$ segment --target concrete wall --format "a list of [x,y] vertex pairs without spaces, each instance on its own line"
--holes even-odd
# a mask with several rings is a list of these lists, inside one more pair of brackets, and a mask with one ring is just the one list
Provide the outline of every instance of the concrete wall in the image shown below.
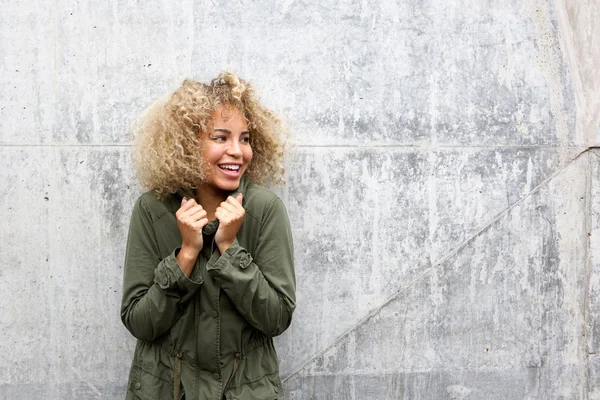
[[206,81],[227,68],[254,82],[266,103],[287,117],[294,131],[296,148],[287,161],[288,185],[279,191],[288,207],[295,235],[299,305],[291,328],[276,340],[288,399],[600,399],[600,152],[588,149],[600,143],[600,5],[598,0],[464,0],[272,2],[181,1],[37,2],[3,1],[0,16],[0,252],[0,399],[117,399],[123,396],[134,343],[118,316],[126,231],[133,202],[140,192],[131,170],[128,123],[155,98],[177,87],[186,76]]

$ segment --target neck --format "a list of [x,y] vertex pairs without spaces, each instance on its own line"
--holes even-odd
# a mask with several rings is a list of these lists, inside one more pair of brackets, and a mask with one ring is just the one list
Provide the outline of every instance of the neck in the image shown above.
[[213,187],[208,184],[202,184],[197,187],[195,194],[199,204],[200,204],[207,213],[207,217],[209,221],[214,220],[216,208],[220,205],[220,203],[226,200],[227,196],[227,192]]

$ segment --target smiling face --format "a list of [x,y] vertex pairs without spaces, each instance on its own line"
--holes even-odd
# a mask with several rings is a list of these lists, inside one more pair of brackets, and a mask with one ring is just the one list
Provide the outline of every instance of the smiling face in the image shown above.
[[233,191],[239,187],[240,180],[247,168],[252,158],[252,151],[247,124],[244,117],[235,106],[220,106],[211,114],[212,124],[212,130],[205,139],[203,155],[207,163],[207,185],[218,191]]

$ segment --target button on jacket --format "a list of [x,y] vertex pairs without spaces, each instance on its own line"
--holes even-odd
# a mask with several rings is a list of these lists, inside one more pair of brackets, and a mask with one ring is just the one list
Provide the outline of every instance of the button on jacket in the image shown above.
[[153,192],[147,192],[138,199],[132,212],[125,262],[121,319],[132,335],[138,339],[129,376],[127,399],[155,400],[172,399],[276,399],[283,395],[278,362],[272,339],[286,330],[290,324],[295,306],[295,282],[292,239],[287,213],[281,200],[263,187],[254,184],[242,177],[238,191],[243,194],[244,220],[233,245],[221,255],[213,239],[219,222],[213,220],[203,228],[204,244],[189,278],[184,275],[176,258],[182,242],[175,215],[181,204],[182,196],[193,198],[192,194],[181,191],[159,201]]

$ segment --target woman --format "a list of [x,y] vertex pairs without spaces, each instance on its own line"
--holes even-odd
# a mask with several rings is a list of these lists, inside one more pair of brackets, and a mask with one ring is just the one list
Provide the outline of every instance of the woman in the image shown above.
[[166,101],[156,102],[140,119],[135,129],[134,159],[141,183],[152,190],[138,198],[133,210],[126,252],[121,318],[128,330],[138,339],[129,377],[127,399],[275,399],[283,395],[277,358],[272,339],[286,330],[290,324],[295,306],[295,281],[291,230],[282,200],[258,184],[274,183],[281,179],[283,148],[280,137],[281,125],[275,115],[260,104],[251,86],[231,73],[224,73],[207,85],[187,80]]

